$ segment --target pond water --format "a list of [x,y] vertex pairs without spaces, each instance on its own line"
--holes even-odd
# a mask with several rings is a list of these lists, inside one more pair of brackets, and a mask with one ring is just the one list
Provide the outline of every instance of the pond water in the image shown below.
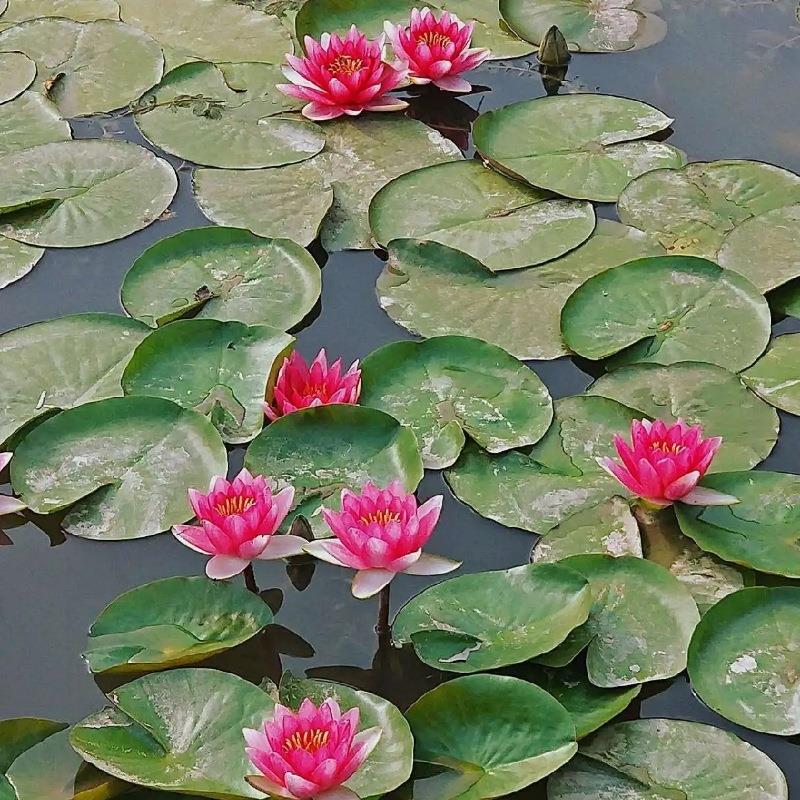
[[[797,86],[800,63],[800,29],[794,0],[666,0],[667,37],[655,47],[623,54],[574,56],[563,91],[595,91],[648,101],[676,119],[669,141],[697,160],[732,158],[758,159],[800,172],[800,121]],[[90,623],[108,602],[125,590],[160,577],[199,574],[203,561],[168,534],[140,541],[104,543],[63,536],[54,521],[31,521],[11,527],[4,519],[0,539],[0,593],[1,667],[0,718],[25,715],[76,721],[103,704],[102,688],[93,681],[80,657]],[[312,570],[288,570],[283,562],[256,562],[256,579],[274,607],[281,603],[277,624],[245,644],[209,662],[258,683],[265,675],[277,680],[281,669],[339,680],[383,695],[403,708],[442,678],[410,655],[380,644],[373,630],[377,603],[357,601],[350,596],[348,572],[320,563]],[[120,312],[119,288],[130,263],[150,244],[182,229],[208,224],[195,205],[191,192],[192,167],[166,156],[178,170],[180,185],[170,216],[133,235],[107,245],[76,250],[50,250],[28,277],[0,291],[0,331],[65,314],[91,310]],[[310,357],[322,346],[347,362],[410,334],[393,323],[377,306],[374,285],[383,263],[377,255],[364,252],[325,253],[314,250],[324,268],[322,302],[297,333],[299,351]],[[463,560],[465,572],[503,568],[527,562],[535,536],[485,520],[453,497],[439,473],[428,472],[419,490],[421,499],[443,492],[446,504],[436,536],[436,552]],[[474,93],[459,98],[423,95],[412,103],[412,114],[436,126],[469,153],[468,126],[478,111],[545,94],[540,76],[525,59],[484,65],[473,75]],[[625,716],[662,716],[702,721],[730,729],[771,756],[785,771],[792,792],[800,792],[800,742],[742,730],[716,715],[693,696],[684,677],[648,686]],[[556,398],[582,391],[592,379],[577,362],[530,362]],[[781,437],[764,467],[800,474],[800,419],[781,413]],[[74,123],[75,138],[109,136],[146,144],[128,118],[103,117]],[[402,576],[392,584],[393,611],[426,584],[423,578]],[[800,330],[798,320],[777,320],[775,331]],[[519,795],[544,798],[544,781]],[[232,456],[234,472],[238,469],[242,450]],[[613,207],[600,207],[600,215],[613,217]]]

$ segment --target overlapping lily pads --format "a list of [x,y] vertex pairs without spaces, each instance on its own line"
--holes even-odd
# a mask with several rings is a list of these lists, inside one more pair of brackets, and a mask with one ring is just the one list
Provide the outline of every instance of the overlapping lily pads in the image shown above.
[[534,189],[491,170],[478,161],[471,160],[436,165],[402,175],[383,187],[373,199],[369,211],[371,228],[378,242],[386,244],[396,238],[412,238],[434,241],[468,254],[495,272],[539,264],[560,256],[584,242],[596,227],[592,204],[556,198],[550,192]]
[[145,672],[194,663],[235,646],[249,639],[273,621],[272,612],[262,599],[236,584],[211,581],[203,577],[175,577],[155,581],[133,589],[119,596],[102,611],[89,630],[89,641],[83,656],[92,672]]
[[151,246],[136,260],[126,275],[121,292],[122,303],[129,314],[152,326],[159,326],[183,316],[239,321],[251,325],[263,324],[286,331],[302,320],[315,306],[321,291],[321,273],[314,259],[304,248],[287,239],[264,239],[240,228],[206,227],[182,231]]
[[[671,253],[704,256],[713,260],[728,233],[746,220],[784,206],[800,202],[800,176],[771,165],[753,161],[730,160],[724,161],[690,163],[682,169],[659,170],[640,177],[628,186],[618,200],[618,213],[622,222],[653,232]],[[768,274],[769,264],[762,264],[763,252],[759,252],[759,262],[752,267]]]
[[149,332],[145,325],[119,315],[90,313],[62,317],[20,328],[0,336],[0,371],[3,375],[4,390],[0,402],[0,444],[29,422],[39,417],[89,402],[123,394],[120,381],[123,370],[135,348]]
[[[143,97],[139,104],[143,111],[136,115],[137,126],[148,140],[165,150],[186,160],[202,165],[237,169],[271,167],[302,161],[318,153],[325,145],[325,135],[319,126],[297,117],[274,116],[280,112],[298,108],[299,104],[276,90],[274,85],[284,80],[279,67],[260,63],[215,64],[200,62],[186,64],[170,72],[157,87]],[[204,99],[191,102],[185,98],[198,96]]]
[[147,395],[166,398],[186,408],[192,408],[209,417],[226,443],[239,444],[249,441],[261,430],[263,423],[263,406],[268,382],[293,341],[293,337],[267,326],[249,326],[233,321],[225,322],[209,319],[190,319],[177,321],[150,334],[136,349],[123,374],[122,387],[126,395]]
[[291,484],[295,489],[296,512],[308,516],[320,531],[325,527],[319,515],[320,504],[337,505],[342,488],[358,489],[369,480],[383,486],[396,479],[401,481],[407,491],[414,491],[424,475],[415,433],[384,412],[369,408],[349,405],[331,405],[300,410],[283,417],[268,426],[249,446],[245,458],[245,465],[255,474],[269,475],[278,482]]
[[109,774],[144,787],[236,800],[262,796],[243,780],[252,770],[242,743],[242,727],[258,728],[272,713],[274,702],[262,689],[234,675],[214,670],[193,668],[173,670],[144,676],[113,691],[107,696],[112,705],[90,716],[72,729],[70,743],[83,758]]
[[0,105],[14,99],[31,86],[36,76],[36,64],[22,52],[2,52],[0,56]]
[[[639,364],[623,367],[601,377],[587,390],[589,394],[608,397],[640,411],[652,419],[661,418],[669,423],[681,418],[689,424],[701,424],[706,436],[723,436],[723,443],[710,467],[711,471],[718,472],[751,468],[767,457],[777,441],[779,426],[778,415],[749,391],[738,377],[725,369],[708,363],[680,362],[665,366],[654,364]],[[800,385],[800,369],[797,380]]]
[[34,512],[48,514],[73,506],[61,524],[68,533],[92,539],[115,540],[141,538],[159,533],[193,516],[187,498],[188,487],[205,488],[213,476],[227,472],[227,455],[221,438],[208,420],[165,399],[153,397],[114,397],[71,408],[42,423],[24,438],[16,450],[11,473],[14,489]]
[[682,361],[709,362],[736,372],[750,365],[765,350],[771,330],[771,316],[766,300],[748,280],[707,260],[693,257],[667,256],[636,260],[593,277],[573,292],[563,308],[561,326],[565,344],[578,354],[591,359],[602,359],[620,353],[614,364],[647,362],[667,365]]
[[130,143],[105,140],[83,140],[50,143],[11,153],[0,159],[0,234],[36,246],[79,247],[103,243],[126,236],[149,225],[167,209],[177,189],[177,178],[169,164],[146,149]]
[[119,22],[106,20],[82,23],[63,18],[43,17],[21,23],[0,33],[0,49],[20,51],[36,62],[36,79],[48,98],[54,102],[64,117],[75,117],[111,111],[127,105],[160,80],[163,73],[163,55],[156,41],[141,30]]
[[563,641],[572,630],[586,621],[592,601],[588,583],[581,575],[559,565],[546,564],[521,566],[507,570],[459,576],[440,583],[423,591],[401,608],[392,626],[393,641],[399,645],[411,643],[421,661],[437,669],[454,672],[476,672],[519,663],[551,650]]
[[761,398],[772,406],[796,415],[800,415],[800,334],[787,334],[775,338],[763,356],[741,375],[743,382],[748,386]]
[[471,675],[457,678],[433,689],[412,705],[407,713],[415,741],[415,759],[420,762],[441,765],[475,777],[473,784],[456,796],[460,800],[477,800],[509,794],[531,784],[553,772],[569,760],[576,752],[575,727],[569,714],[552,696],[538,686],[516,678],[493,675]]
[[694,635],[689,652],[689,672],[693,688],[704,702],[723,716],[747,728],[784,736],[791,736],[800,733],[800,711],[797,700],[800,689],[800,587],[756,587],[742,590],[726,597],[707,613]]
[[344,249],[370,249],[372,245],[367,209],[374,194],[389,181],[408,171],[460,158],[460,152],[455,145],[422,123],[404,116],[383,114],[356,120],[344,118],[327,122],[324,128],[326,147],[319,155],[300,163],[274,169],[242,171],[200,169],[195,173],[194,188],[198,204],[208,218],[219,224],[243,227],[263,236],[282,236],[304,244],[310,243],[320,232],[323,245],[328,251]]
[[668,127],[673,120],[657,109],[642,102],[607,95],[573,94],[522,101],[484,114],[476,121],[473,131],[475,146],[482,156],[502,172],[536,186],[573,198],[614,202],[631,180],[651,170],[682,167],[685,160],[681,152],[668,144],[643,139]]
[[17,718],[0,721],[0,800],[16,800],[16,794],[12,785],[8,782],[6,774],[16,760],[27,751],[54,734],[67,728],[67,724],[44,719],[32,718]]
[[503,18],[515,33],[538,46],[551,26],[556,25],[565,37],[570,50],[585,52],[617,52],[643,48],[655,44],[664,38],[667,27],[665,21],[652,12],[660,10],[661,4],[656,0],[602,0],[596,3],[589,0],[500,0],[500,10]]
[[[46,17],[60,17],[82,22],[89,22],[99,20],[119,20],[119,6],[115,0],[0,0],[0,31],[24,21]],[[5,4],[8,7],[3,10]]]
[[45,253],[44,249],[30,246],[0,235],[0,289],[22,278],[35,267]]
[[55,106],[38,92],[26,91],[12,101],[0,104],[0,157],[16,151],[43,144],[68,140],[72,137],[70,126],[59,114]]
[[500,348],[470,337],[448,336],[430,339],[424,342],[394,342],[372,353],[362,363],[362,404],[385,411],[416,433],[426,468],[441,468],[451,465],[461,452],[467,434],[487,451],[496,453],[534,443],[544,435],[552,418],[552,404],[546,388],[536,374]]
[[602,797],[647,800],[657,797],[680,797],[686,800],[716,800],[727,797],[743,800],[788,800],[788,789],[785,777],[777,765],[762,752],[730,733],[711,726],[688,721],[661,719],[642,719],[613,724],[579,747],[579,755],[549,781],[547,793],[548,800],[597,800]]

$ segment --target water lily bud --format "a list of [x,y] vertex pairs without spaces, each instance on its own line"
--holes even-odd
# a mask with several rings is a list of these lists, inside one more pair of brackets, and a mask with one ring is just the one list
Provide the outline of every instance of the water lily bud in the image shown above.
[[559,28],[554,25],[547,31],[540,44],[537,56],[539,62],[546,66],[562,66],[568,63],[571,57],[566,40]]

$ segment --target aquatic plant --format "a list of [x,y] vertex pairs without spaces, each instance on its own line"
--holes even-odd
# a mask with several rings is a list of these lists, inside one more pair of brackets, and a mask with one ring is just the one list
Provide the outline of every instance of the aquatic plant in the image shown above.
[[[5,495],[0,495],[0,516],[7,514],[11,514],[22,510],[27,507],[22,501],[16,498]],[[0,473],[8,465],[11,460],[13,454],[10,452],[0,452]]]

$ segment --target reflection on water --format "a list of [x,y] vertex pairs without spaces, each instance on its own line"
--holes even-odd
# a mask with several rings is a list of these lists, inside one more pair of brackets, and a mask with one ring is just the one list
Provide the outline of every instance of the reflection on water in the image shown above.
[[[794,0],[667,0],[662,14],[670,27],[665,41],[653,47],[620,55],[574,56],[560,91],[597,91],[649,101],[676,119],[670,141],[693,159],[746,158],[765,160],[800,172],[796,81],[800,64],[800,29]],[[0,532],[0,628],[3,632],[0,717],[31,715],[76,721],[102,704],[102,695],[80,658],[88,626],[104,606],[124,590],[164,576],[199,574],[204,561],[168,535],[132,542],[103,543],[64,537],[55,519],[4,518]],[[408,649],[396,650],[373,632],[378,603],[354,601],[349,592],[349,571],[329,566],[257,562],[257,581],[277,615],[276,624],[241,646],[206,662],[254,681],[277,680],[282,669],[341,681],[383,695],[403,707],[444,679],[441,673],[420,663]],[[178,171],[181,186],[171,211],[161,221],[123,240],[98,247],[48,252],[30,275],[0,292],[0,331],[70,313],[92,310],[120,312],[118,293],[123,275],[136,256],[149,245],[184,228],[208,224],[191,198],[191,167],[168,157]],[[315,321],[298,333],[299,350],[308,357],[322,346],[348,363],[391,341],[409,337],[378,308],[373,287],[383,262],[373,253],[337,253],[328,258],[323,273],[323,297]],[[460,99],[426,91],[414,92],[410,114],[433,125],[470,153],[469,127],[479,112],[546,93],[536,62],[522,61],[486,65],[477,72],[474,92]],[[527,561],[533,537],[481,518],[452,498],[440,474],[429,474],[420,488],[420,499],[444,492],[445,506],[437,533],[436,552],[464,560],[464,571],[507,568]],[[800,752],[797,739],[784,740],[735,728],[701,705],[683,679],[648,686],[627,714],[695,719],[731,729],[779,761],[795,791],[800,791]],[[555,398],[582,391],[591,380],[587,365],[563,359],[534,365]],[[781,438],[766,467],[800,473],[800,419],[781,413]],[[80,121],[74,125],[76,137],[122,137],[144,144],[128,117]],[[429,580],[402,574],[393,584],[393,610],[423,588]],[[784,320],[776,326],[777,333],[800,330],[798,320]],[[545,798],[540,784],[518,795],[527,798]],[[232,459],[235,472],[241,463],[241,448]],[[609,207],[599,209],[602,216],[614,215]],[[99,678],[103,690],[115,684]]]

